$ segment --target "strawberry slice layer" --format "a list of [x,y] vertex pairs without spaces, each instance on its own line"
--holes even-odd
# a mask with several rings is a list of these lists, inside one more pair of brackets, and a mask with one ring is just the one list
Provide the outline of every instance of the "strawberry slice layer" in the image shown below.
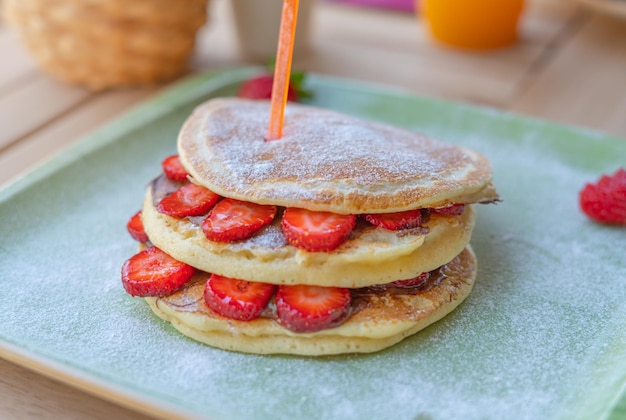
[[445,207],[435,208],[431,209],[432,212],[443,215],[454,216],[458,216],[463,214],[465,208],[465,204],[455,204]]
[[186,170],[183,166],[180,160],[178,155],[172,155],[165,158],[162,162],[162,167],[165,174],[168,178],[174,181],[180,181],[178,182],[186,181],[188,174]]
[[170,295],[179,289],[195,274],[196,270],[192,267],[175,259],[159,249],[153,246],[151,246],[136,254],[125,262],[122,267],[122,282],[125,289],[130,295],[139,297],[156,296],[160,297]]
[[418,276],[414,278],[403,280],[399,280],[391,282],[390,285],[401,288],[412,288],[419,287],[426,283],[430,276],[430,272],[423,272]]
[[356,223],[356,215],[341,215],[328,212],[319,212],[296,208],[287,208],[283,214],[282,223],[282,230],[288,242],[295,247],[312,252],[326,252],[334,250],[342,244],[347,239],[354,228]]
[[190,183],[181,187],[171,194],[168,195],[161,200],[156,209],[161,213],[176,217],[197,216],[205,214],[219,201],[220,196],[206,188],[195,184]]
[[387,230],[394,230],[409,229],[418,227],[422,224],[421,210],[418,209],[400,212],[379,214],[368,214],[363,217],[370,223]]
[[207,239],[218,242],[228,242],[246,239],[250,237],[264,226],[272,222],[276,214],[277,208],[272,205],[263,205],[226,198],[217,203],[202,223],[202,229]]
[[143,212],[139,211],[131,217],[127,223],[127,229],[132,238],[136,240],[141,243],[148,243],[149,239],[144,229],[143,223],[141,217],[142,213]]
[[276,303],[277,315],[280,323],[287,328],[296,332],[313,332],[339,325],[348,317],[351,299],[350,291],[346,288],[313,286],[307,285],[284,285],[279,286],[276,297]]
[[220,275],[212,274],[205,286],[204,293],[204,299],[207,306],[220,315],[225,317],[242,321],[247,321],[258,318],[274,293],[276,286],[271,284],[253,282],[225,277]]

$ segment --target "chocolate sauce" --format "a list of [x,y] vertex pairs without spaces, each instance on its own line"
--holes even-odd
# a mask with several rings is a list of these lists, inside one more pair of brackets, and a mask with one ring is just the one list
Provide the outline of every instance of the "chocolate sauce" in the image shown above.
[[172,180],[168,178],[163,174],[162,174],[152,180],[150,184],[152,196],[152,202],[154,207],[157,207],[160,201],[166,196],[174,192],[181,187],[187,183],[189,183],[185,181],[181,182]]

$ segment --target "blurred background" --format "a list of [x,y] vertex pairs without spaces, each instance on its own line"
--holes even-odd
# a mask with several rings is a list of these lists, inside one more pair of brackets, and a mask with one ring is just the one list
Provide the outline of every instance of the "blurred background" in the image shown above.
[[[412,92],[496,107],[577,124],[584,115],[585,125],[626,136],[624,119],[588,106],[595,96],[611,96],[616,82],[624,79],[626,40],[626,0],[430,0],[400,0],[301,0],[294,69],[399,86]],[[29,92],[44,84],[52,94],[62,87],[53,84],[53,79],[80,88],[63,101],[82,102],[94,91],[141,86],[160,87],[187,74],[269,62],[275,47],[282,0],[189,0],[185,1],[139,0],[128,2],[121,0],[0,0],[3,4],[3,22],[0,26],[2,61],[0,68],[0,91],[28,97]],[[512,15],[515,23],[508,28],[492,23],[510,20]],[[559,101],[545,103],[546,90]],[[581,80],[591,87],[580,92]]]

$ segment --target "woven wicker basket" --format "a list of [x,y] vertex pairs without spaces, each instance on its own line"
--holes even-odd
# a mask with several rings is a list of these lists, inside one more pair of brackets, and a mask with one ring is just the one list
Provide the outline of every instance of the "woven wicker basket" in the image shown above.
[[114,87],[157,83],[174,77],[185,71],[188,58],[194,47],[197,30],[206,22],[206,0],[3,0],[3,14],[8,23],[15,28],[42,68],[63,81],[86,86],[94,90]]

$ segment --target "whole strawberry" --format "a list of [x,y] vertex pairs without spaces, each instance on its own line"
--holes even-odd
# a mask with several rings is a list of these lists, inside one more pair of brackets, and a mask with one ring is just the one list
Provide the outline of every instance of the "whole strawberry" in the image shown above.
[[604,175],[594,184],[588,183],[581,191],[579,197],[580,206],[582,210],[588,217],[597,222],[611,224],[626,225],[626,169],[622,169],[611,175]]
[[[271,99],[273,80],[273,75],[265,74],[249,79],[241,84],[237,96],[241,98],[256,99]],[[302,89],[302,85],[304,80],[304,73],[292,73],[290,77],[290,82],[288,92],[288,101],[298,102],[303,98],[310,96],[308,92]]]

